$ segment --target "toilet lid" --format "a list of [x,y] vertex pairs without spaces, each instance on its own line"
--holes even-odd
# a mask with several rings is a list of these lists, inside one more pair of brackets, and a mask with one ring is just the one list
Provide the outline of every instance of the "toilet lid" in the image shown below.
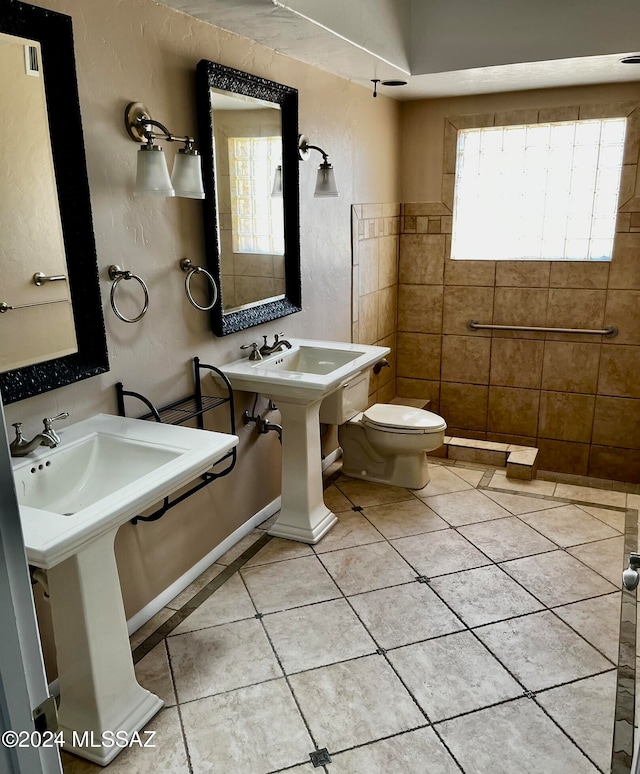
[[417,433],[427,433],[443,431],[448,426],[442,417],[432,412],[407,406],[392,404],[375,404],[363,412],[363,423],[369,426],[398,432]]

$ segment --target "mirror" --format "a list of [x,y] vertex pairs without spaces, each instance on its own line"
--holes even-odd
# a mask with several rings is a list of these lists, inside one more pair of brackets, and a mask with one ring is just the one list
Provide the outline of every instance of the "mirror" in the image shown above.
[[218,337],[301,311],[301,286],[299,240],[297,91],[289,87],[208,61],[203,59],[196,68],[197,100],[205,192],[204,211],[205,243],[208,268],[220,287],[220,298],[211,312],[212,329]]
[[[7,42],[3,49],[13,49],[13,41],[22,48],[23,42],[37,51],[46,104],[40,113],[39,133],[50,141],[46,162],[53,164],[48,193],[45,184],[46,172],[36,178],[21,164],[2,168],[2,188],[23,186],[27,193],[37,181],[38,196],[25,196],[20,207],[20,216],[4,224],[0,256],[3,280],[0,286],[0,300],[11,305],[9,277],[13,266],[23,264],[38,256],[48,261],[57,251],[61,270],[57,271],[47,262],[40,270],[49,276],[68,275],[66,280],[46,283],[45,294],[36,296],[37,307],[13,310],[0,315],[0,342],[19,314],[34,311],[10,335],[25,351],[27,334],[33,331],[35,338],[52,339],[45,353],[24,356],[25,365],[0,374],[0,384],[4,403],[10,403],[108,371],[107,352],[78,96],[71,19],[67,16],[12,0],[5,0],[0,18],[0,39]],[[21,118],[4,103],[0,121],[0,139],[16,131],[16,120],[22,136],[27,128],[19,126]],[[67,316],[74,328],[67,342],[58,331],[52,335],[55,308],[67,309]],[[22,244],[19,256],[9,256],[10,247]],[[32,214],[36,209],[39,227],[34,229]],[[36,288],[31,272],[29,281],[36,293],[43,288]],[[62,297],[71,298],[72,311]],[[46,218],[41,217],[44,207],[48,213]]]

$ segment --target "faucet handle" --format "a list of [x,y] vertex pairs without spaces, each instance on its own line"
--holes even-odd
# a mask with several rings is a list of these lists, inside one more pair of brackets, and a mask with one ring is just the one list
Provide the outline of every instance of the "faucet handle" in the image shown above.
[[252,350],[249,355],[249,361],[262,360],[262,355],[260,351],[257,343],[253,342],[250,344],[245,344],[240,346],[241,349],[250,349]]
[[43,420],[45,431],[50,431],[52,422],[68,418],[70,416],[68,412],[63,412],[53,417],[49,418],[45,417]]

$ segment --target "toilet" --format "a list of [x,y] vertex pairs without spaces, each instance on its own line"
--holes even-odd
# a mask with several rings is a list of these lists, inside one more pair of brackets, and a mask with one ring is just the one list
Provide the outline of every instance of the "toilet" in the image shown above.
[[421,489],[429,483],[429,468],[427,464],[427,453],[442,446],[447,425],[443,418],[430,411],[391,403],[377,403],[365,409],[369,401],[369,372],[365,371],[350,379],[323,400],[320,409],[320,422],[330,425],[338,425],[338,439],[342,448],[342,472],[347,476],[409,489]]
[[430,481],[427,454],[443,445],[447,425],[442,417],[430,411],[401,405],[378,403],[358,413],[340,426],[338,432],[340,444],[343,450],[343,462],[342,471],[346,476],[411,489],[421,489]]

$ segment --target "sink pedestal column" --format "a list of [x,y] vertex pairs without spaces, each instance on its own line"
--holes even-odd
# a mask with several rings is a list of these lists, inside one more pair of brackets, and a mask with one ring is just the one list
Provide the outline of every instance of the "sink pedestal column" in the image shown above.
[[269,531],[270,535],[312,544],[316,544],[338,519],[324,504],[322,480],[321,445],[319,421],[320,400],[301,403],[279,397],[276,401],[281,414],[283,431],[282,444],[282,502],[280,515]]
[[100,765],[107,765],[123,748],[115,743],[116,737],[104,732],[124,732],[129,736],[143,727],[163,706],[163,700],[139,686],[135,676],[114,552],[115,528],[93,541],[74,555],[47,571],[56,649],[61,701],[59,711],[59,729],[64,732],[64,748]]

